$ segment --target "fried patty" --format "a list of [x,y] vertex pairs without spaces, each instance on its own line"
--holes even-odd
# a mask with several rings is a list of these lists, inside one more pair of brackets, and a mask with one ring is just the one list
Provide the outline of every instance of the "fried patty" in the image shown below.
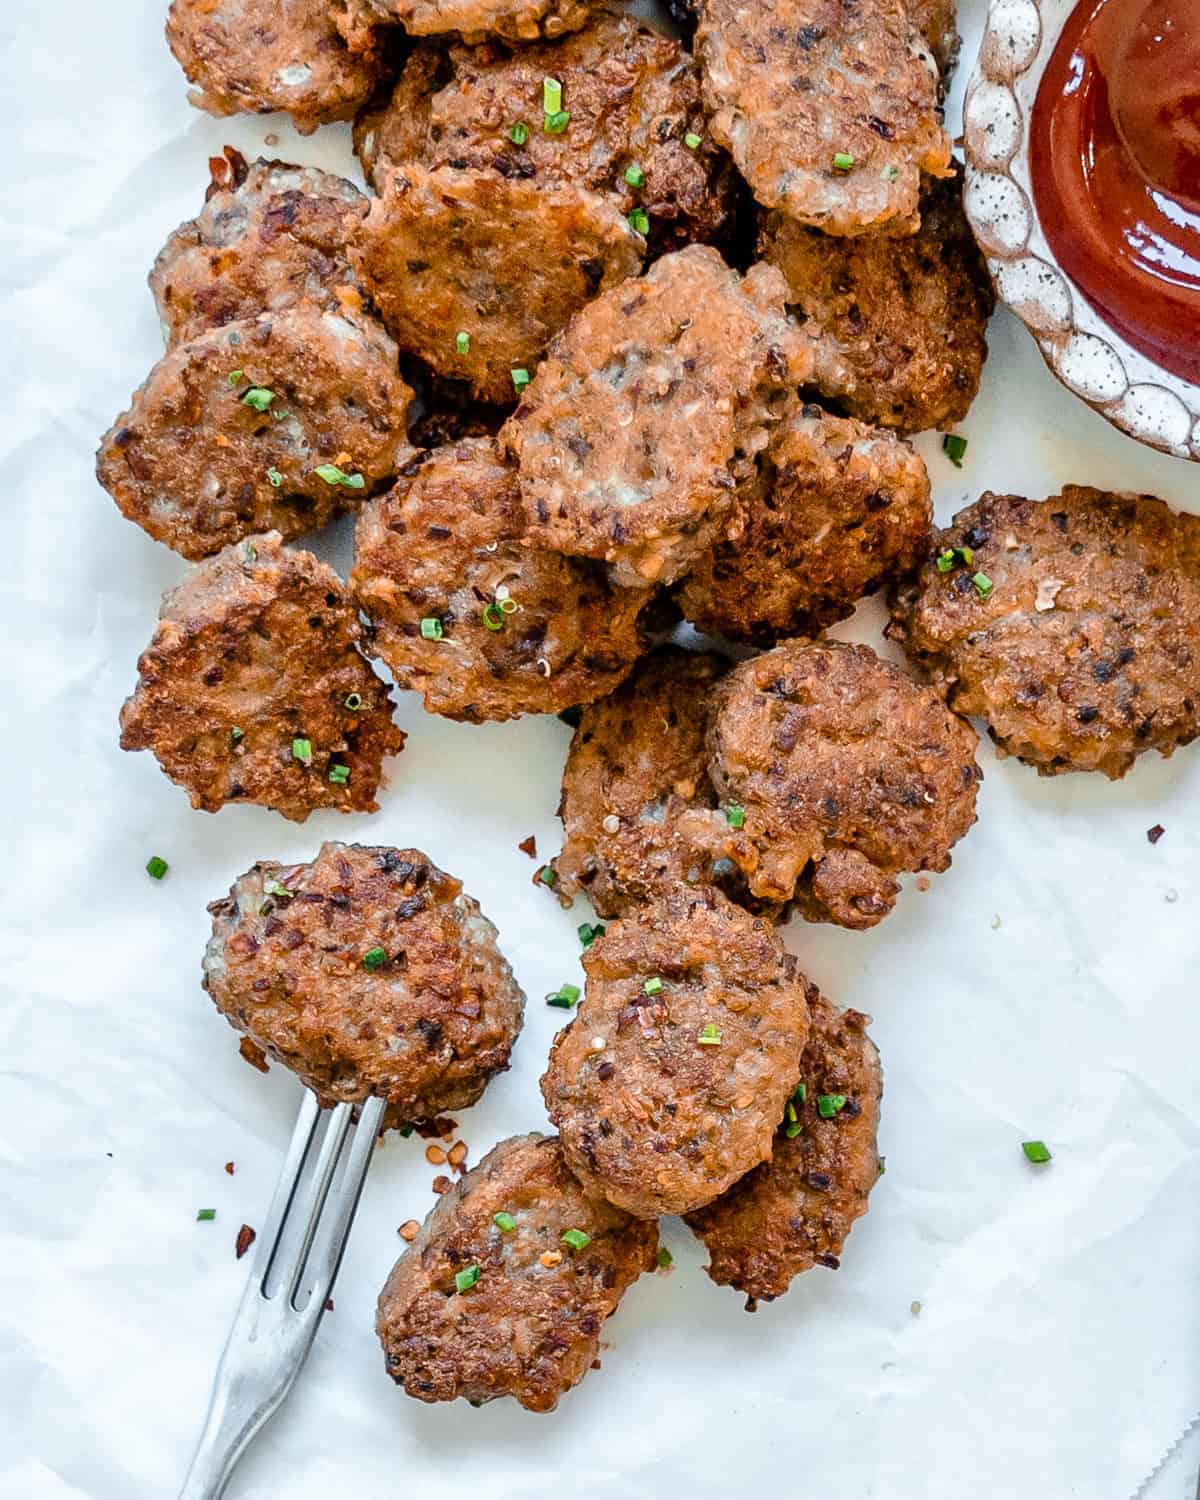
[[870,1018],[855,1010],[839,1010],[810,985],[807,990],[811,1027],[800,1065],[800,1082],[777,1132],[771,1157],[707,1207],[687,1216],[687,1224],[709,1250],[708,1275],[719,1285],[731,1285],[756,1302],[784,1295],[794,1277],[818,1264],[837,1270],[845,1241],[856,1220],[868,1211],[868,1197],[880,1174],[877,1138],[882,1082],[878,1051],[865,1032]]
[[812,635],[852,613],[857,601],[888,579],[910,571],[925,554],[932,518],[929,481],[924,463],[908,444],[885,430],[827,415],[820,407],[796,403],[774,432],[756,483],[742,499],[748,516],[737,542],[721,542],[694,567],[676,596],[686,617],[700,630],[766,646],[787,636]]
[[410,456],[405,419],[412,391],[397,373],[397,349],[380,326],[304,304],[230,324],[175,346],[160,360],[103,440],[97,458],[97,477],[126,517],[189,559],[201,558],[253,533],[270,529],[290,538],[328,522],[335,514],[355,508]]
[[[448,55],[427,45],[412,52],[388,102],[361,115],[355,127],[355,147],[372,182],[380,168],[419,160],[423,165],[496,170],[502,175],[548,186],[574,184],[614,197],[623,212],[644,211],[649,219],[648,239],[654,253],[718,237],[733,208],[733,175],[727,155],[709,138],[696,65],[680,44],[614,4],[600,6],[583,31],[551,44],[511,48],[492,42],[476,48],[457,46]],[[561,84],[561,107],[570,120],[561,131],[545,128],[544,83],[548,77]]]
[[458,882],[418,851],[325,842],[311,863],[258,862],[233,884],[228,896],[209,905],[213,931],[204,956],[204,987],[230,1024],[303,1080],[326,1106],[378,1097],[388,1101],[388,1123],[401,1124],[472,1106],[495,1074],[505,1070],[522,1023],[524,996],[497,945],[496,929]]
[[508,1395],[532,1412],[552,1411],[562,1394],[581,1382],[596,1358],[603,1326],[637,1276],[653,1268],[658,1237],[656,1224],[636,1221],[607,1203],[585,1195],[566,1166],[557,1138],[531,1134],[501,1141],[436,1204],[419,1233],[392,1270],[378,1302],[377,1325],[389,1375],[411,1396],[430,1403],[463,1397],[475,1405]]
[[310,133],[323,123],[351,119],[368,99],[384,71],[376,36],[364,28],[359,35],[359,49],[352,54],[337,30],[328,0],[172,0],[166,25],[167,42],[193,87],[188,97],[195,106],[219,117],[239,113],[287,112],[301,133]]
[[985,264],[962,210],[962,171],[931,185],[924,197],[920,230],[910,237],[838,239],[801,226],[782,213],[771,213],[763,221],[759,250],[764,259],[781,269],[789,285],[788,302],[814,340],[816,358],[815,385],[854,417],[906,432],[951,427],[965,415],[977,392],[987,351],[986,328],[995,300]]
[[903,0],[700,0],[696,43],[713,136],[729,149],[758,202],[832,235],[909,234],[918,226],[922,175],[944,176],[950,168],[950,142],[940,122],[937,68]]
[[122,749],[153,751],[166,775],[189,792],[193,807],[212,812],[229,802],[250,802],[273,808],[294,821],[303,821],[314,808],[331,807],[347,812],[376,811],[383,757],[400,753],[406,737],[392,722],[392,697],[361,651],[363,632],[356,610],[337,574],[306,551],[284,547],[278,532],[250,539],[193,568],[182,583],[164,596],[156,633],[138,662],[139,682],[120,712]]
[[466,43],[480,43],[491,37],[526,43],[560,36],[584,26],[591,8],[587,0],[336,0],[334,13],[337,24],[352,48],[371,47],[375,27],[399,24],[412,36],[457,35]]
[[752,917],[710,889],[626,914],[591,944],[582,957],[587,976],[585,996],[573,1020],[555,1039],[541,1087],[549,1116],[559,1129],[567,1163],[585,1188],[643,1219],[689,1212],[710,1202],[770,1155],[775,1128],[795,1084],[809,1025],[804,980],[765,919]]
[[600,565],[528,547],[514,472],[501,460],[492,439],[472,439],[432,452],[359,516],[351,587],[372,624],[374,646],[401,686],[422,692],[428,711],[473,722],[555,712],[599,698],[620,684],[644,649],[638,618],[646,602],[646,592],[611,588]]
[[932,689],[917,684],[864,645],[788,642],[738,665],[715,690],[708,730],[709,771],[720,800],[744,809],[744,825],[734,829],[719,814],[693,815],[687,832],[699,840],[703,817],[711,831],[711,847],[736,861],[754,894],[781,902],[794,898],[805,918],[860,929],[872,927],[892,910],[899,888],[894,877],[903,871],[944,870],[950,866],[950,848],[974,823],[976,791],[982,775],[973,757],[978,739],[970,725],[949,712]]
[[557,551],[609,561],[618,584],[636,587],[671,582],[732,526],[737,487],[750,476],[787,391],[811,369],[811,352],[783,315],[783,281],[772,268],[757,265],[741,279],[710,246],[692,246],[658,260],[641,280],[610,290],[578,314],[552,348],[501,437],[519,465],[522,496],[534,541]]
[[369,201],[349,181],[323,171],[260,158],[251,167],[234,148],[226,146],[224,156],[210,160],[211,180],[202,212],[173,232],[155,261],[149,281],[170,346],[229,323],[268,312],[277,314],[304,301],[332,311],[361,309],[362,301],[348,263],[347,246],[354,224],[366,214]]
[[645,245],[614,204],[576,185],[546,187],[484,171],[429,170],[415,163],[391,171],[362,228],[351,259],[401,349],[422,357],[437,373],[466,381],[481,400],[499,402],[515,399],[514,370],[532,371],[554,335],[593,297],[638,272]]
[[935,687],[957,713],[983,718],[1001,754],[1012,754],[1047,776],[1070,771],[1099,771],[1113,780],[1124,776],[1140,753],[1156,748],[1165,757],[1200,735],[1200,516],[1173,513],[1159,498],[1070,486],[1044,501],[986,493],[933,538],[931,554],[918,577],[895,591],[889,632],[928,673]]

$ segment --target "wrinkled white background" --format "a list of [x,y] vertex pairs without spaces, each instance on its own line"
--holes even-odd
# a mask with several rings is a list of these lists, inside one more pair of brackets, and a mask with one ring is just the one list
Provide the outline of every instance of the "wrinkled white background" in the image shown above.
[[[798,926],[788,936],[823,990],[873,1014],[886,1069],[884,1177],[836,1275],[818,1270],[752,1318],[702,1274],[700,1253],[677,1223],[665,1226],[677,1267],[637,1284],[607,1331],[603,1365],[548,1418],[512,1406],[425,1408],[387,1381],[371,1327],[374,1296],[399,1248],[395,1227],[433,1202],[422,1142],[390,1139],[377,1156],[335,1297],[299,1387],[231,1484],[236,1500],[408,1494],[445,1500],[813,1494],[891,1500],[1026,1496],[1129,1500],[1200,1409],[1200,1099],[1196,1090],[1200,749],[1142,762],[1120,785],[1083,777],[1046,781],[984,748],[980,822],[926,894],[909,885],[896,914],[869,935]],[[161,349],[144,275],[167,232],[201,206],[208,158],[227,140],[253,156],[275,130],[281,155],[349,171],[346,129],[300,141],[275,119],[217,122],[192,111],[162,38],[162,0],[9,2],[0,17],[5,231],[0,276],[6,538],[0,1063],[0,1494],[7,1500],[168,1498],[181,1482],[244,1272],[232,1255],[238,1225],[260,1224],[298,1100],[294,1079],[251,1072],[197,983],[209,902],[257,857],[307,858],[325,836],[420,847],[463,879],[494,920],[532,1002],[513,1068],[460,1123],[475,1161],[497,1137],[544,1124],[536,1081],[560,1017],[540,997],[578,973],[577,921],[533,889],[518,841],[534,831],[543,854],[557,848],[556,787],[569,732],[553,719],[474,729],[430,718],[407,696],[399,712],[411,738],[376,818],[315,817],[302,829],[252,807],[197,814],[148,757],[120,753],[115,720],[165,588],[185,565],[122,519],[91,477],[95,443]],[[1022,329],[1000,315],[961,473],[924,440],[942,519],[986,486],[1043,496],[1065,480],[1150,490],[1198,511],[1200,469],[1136,447],[1056,386]],[[1194,1494],[1197,1443],[1166,1464],[1150,1493],[1173,1500]],[[1018,1146],[1028,1136],[1050,1142],[1054,1164],[1030,1169]],[[869,607],[851,632],[878,644],[879,610]],[[964,57],[973,55],[982,6],[969,0]],[[172,867],[160,885],[142,871],[155,852]],[[345,535],[324,551],[345,563]]]

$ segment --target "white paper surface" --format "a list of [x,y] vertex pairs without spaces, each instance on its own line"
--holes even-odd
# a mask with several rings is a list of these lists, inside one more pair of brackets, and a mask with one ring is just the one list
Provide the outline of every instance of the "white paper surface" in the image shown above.
[[[1144,761],[1120,785],[1082,776],[1046,781],[984,748],[980,821],[926,894],[909,884],[895,914],[869,935],[797,925],[788,939],[829,996],[872,1013],[885,1069],[884,1176],[836,1274],[816,1270],[755,1316],[701,1273],[702,1253],[677,1223],[665,1226],[676,1269],[639,1282],[606,1332],[602,1366],[548,1418],[500,1402],[481,1410],[409,1401],[387,1381],[371,1325],[375,1295],[400,1247],[395,1228],[433,1203],[421,1141],[389,1139],[374,1164],[334,1300],[298,1389],[233,1479],[235,1500],[412,1494],[438,1500],[811,1494],[878,1498],[1131,1497],[1200,1410],[1200,1102],[1196,1086],[1200,748]],[[376,818],[318,815],[302,828],[249,806],[200,815],[146,756],[120,753],[115,719],[165,588],[185,565],[121,518],[91,476],[95,443],[162,348],[144,276],[166,233],[201,206],[208,158],[225,142],[321,165],[351,170],[345,128],[300,140],[276,119],[212,120],[193,111],[162,38],[162,0],[10,4],[0,17],[5,235],[0,257],[0,315],[6,368],[0,446],[7,492],[3,756],[4,894],[0,955],[0,1494],[7,1500],[172,1496],[182,1479],[245,1270],[232,1253],[239,1224],[260,1225],[299,1097],[293,1078],[251,1071],[198,984],[209,902],[256,858],[306,859],[326,836],[420,847],[462,879],[497,924],[531,1004],[513,1068],[459,1124],[475,1161],[500,1136],[545,1124],[536,1082],[560,1017],[541,997],[578,973],[577,921],[533,889],[518,841],[534,832],[543,855],[558,848],[555,800],[568,731],[554,719],[472,729],[429,717],[406,695],[399,715],[411,738]],[[987,486],[1041,496],[1066,480],[1145,490],[1200,510],[1200,469],[1137,447],[1062,392],[1015,321],[1000,315],[961,473],[924,439],[941,519]],[[1148,1493],[1182,1497],[1194,1482],[1177,1454]],[[1050,1142],[1054,1164],[1035,1171],[1018,1148],[1030,1136]],[[867,607],[848,632],[878,645],[879,608]],[[965,59],[973,55],[983,7],[967,0]],[[142,872],[152,853],[172,867],[160,885]],[[346,531],[324,553],[345,563]]]

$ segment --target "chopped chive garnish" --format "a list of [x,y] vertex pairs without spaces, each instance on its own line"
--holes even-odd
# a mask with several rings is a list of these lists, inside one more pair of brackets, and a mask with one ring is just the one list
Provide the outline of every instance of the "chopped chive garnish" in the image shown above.
[[855,165],[855,159],[852,154],[844,152],[839,152],[834,154],[832,161],[833,170],[841,172],[848,172]]
[[455,1276],[455,1283],[456,1291],[460,1294],[465,1293],[476,1285],[480,1277],[480,1267],[476,1264],[458,1271]]
[[568,983],[563,983],[558,991],[546,995],[546,1002],[548,1006],[555,1008],[572,1009],[579,1000],[581,993],[580,986]]
[[364,476],[360,473],[347,473],[337,466],[332,464],[324,464],[316,468],[315,473],[330,486],[341,486],[352,489],[362,489],[365,485]]
[[363,698],[359,693],[354,692],[346,696],[344,701],[344,705],[346,709],[352,712],[358,712],[363,706]]
[[409,1138],[413,1133],[414,1127],[410,1124],[405,1124],[399,1127],[399,1133],[402,1138]]
[[212,1208],[203,1208],[197,1211],[196,1217],[198,1222],[207,1222],[215,1220],[216,1216],[216,1210]]
[[238,385],[244,377],[244,372],[240,369],[229,371],[228,378],[228,382],[231,387]]
[[544,884],[548,887],[553,887],[557,880],[557,873],[549,866],[542,866],[535,874],[535,882]]
[[574,1251],[582,1251],[591,1241],[591,1236],[579,1229],[571,1228],[561,1234],[560,1241],[568,1246]]
[[962,467],[962,461],[968,446],[968,440],[958,434],[945,434],[943,437],[942,448],[948,459],[957,467]]
[[1052,1155],[1044,1142],[1038,1140],[1022,1142],[1022,1150],[1027,1160],[1034,1164],[1044,1164],[1052,1160]]
[[565,131],[570,120],[570,114],[567,110],[544,115],[543,126],[544,133],[551,134],[559,134]]
[[231,728],[230,734],[231,744],[238,744],[244,737],[245,731],[237,726]]
[[283,477],[280,471],[274,467],[269,467],[266,471],[266,476],[269,482],[273,487],[278,488],[282,485]]
[[669,1268],[673,1263],[673,1257],[670,1251],[664,1246],[660,1246],[656,1252],[656,1264],[661,1269]]
[[485,626],[492,631],[500,631],[504,625],[504,614],[499,604],[493,601],[486,604],[482,612],[482,616]]
[[976,572],[971,580],[980,598],[987,599],[992,591],[994,586],[990,577],[982,572]]
[[156,855],[150,858],[146,865],[146,871],[150,877],[156,880],[161,880],[167,872],[169,867],[167,862],[160,857]]
[[841,1112],[847,1101],[847,1096],[839,1094],[830,1095],[824,1094],[818,1096],[817,1101],[818,1112],[823,1119],[831,1119]]
[[543,79],[543,110],[545,114],[552,115],[562,110],[562,83],[555,78],[548,76]]
[[650,996],[661,993],[663,986],[663,982],[661,978],[657,976],[652,976],[645,981],[643,985],[643,993]]
[[335,764],[330,767],[329,774],[329,780],[331,784],[344,786],[348,783],[350,776],[350,768],[342,764]]
[[577,931],[581,944],[585,949],[590,947],[597,938],[603,935],[606,929],[603,924],[585,923],[579,925]]
[[312,764],[313,754],[311,741],[306,738],[296,738],[292,740],[291,751],[293,759],[307,766]]
[[501,610],[504,615],[510,615],[517,612],[520,607],[517,601],[509,597],[504,597],[497,601]]
[[511,369],[511,377],[514,388],[518,395],[522,390],[529,385],[531,378],[529,371],[523,368]]
[[785,1106],[785,1117],[790,1122],[795,1122],[798,1116],[795,1103],[790,1099]]
[[628,222],[631,228],[637,233],[644,236],[648,233],[650,225],[649,216],[644,210],[639,208],[632,211],[628,216]]
[[465,331],[461,331],[457,333],[455,341],[456,352],[460,355],[466,355],[470,350],[470,335]]
[[943,574],[952,571],[959,562],[969,567],[974,564],[974,554],[972,548],[965,547],[944,548],[940,550],[935,562],[936,569]]
[[625,181],[631,188],[641,188],[645,182],[645,172],[638,163],[632,163],[625,169],[624,176]]
[[807,1083],[802,1081],[797,1084],[792,1096],[797,1103],[802,1103],[806,1101],[807,1095]]
[[524,122],[518,121],[508,128],[507,135],[511,142],[519,147],[523,146],[527,143],[530,131]]
[[242,396],[242,403],[261,413],[267,411],[274,399],[274,393],[267,388],[251,387]]
[[693,132],[688,132],[684,137],[684,143],[687,148],[694,151],[698,149],[702,143],[701,136]]
[[434,641],[441,640],[444,633],[441,620],[437,617],[424,617],[420,623],[420,633],[423,639]]
[[263,888],[265,895],[290,899],[294,893],[280,882],[273,878],[266,878]]
[[745,812],[743,807],[735,803],[730,803],[724,808],[727,823],[731,828],[738,829],[743,828],[745,821]]
[[516,1227],[516,1221],[513,1215],[502,1211],[493,1214],[493,1221],[500,1230],[505,1233],[512,1232]]
[[794,1139],[803,1131],[803,1124],[797,1120],[789,1122],[785,1125],[784,1130],[785,1137],[789,1139]]
[[700,1045],[711,1046],[720,1045],[722,1039],[719,1027],[714,1023],[710,1022],[703,1026],[697,1036],[697,1041]]
[[387,961],[388,956],[385,949],[377,946],[370,949],[362,956],[362,964],[365,969],[372,972],[383,966]]

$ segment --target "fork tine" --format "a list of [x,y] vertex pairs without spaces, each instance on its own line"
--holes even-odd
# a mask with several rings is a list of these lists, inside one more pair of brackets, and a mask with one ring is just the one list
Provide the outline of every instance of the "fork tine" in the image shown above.
[[365,1179],[367,1167],[382,1125],[387,1105],[384,1099],[372,1098],[360,1106],[356,1132],[347,1155],[345,1171],[334,1193],[332,1202],[322,1220],[329,1219],[329,1234],[313,1259],[316,1267],[311,1298],[323,1306],[338,1272],[352,1222]]
[[323,1140],[314,1173],[292,1204],[292,1212],[302,1228],[300,1241],[290,1267],[283,1271],[282,1285],[290,1302],[294,1307],[307,1259],[321,1219],[347,1135],[353,1122],[353,1105],[343,1103],[335,1107]]
[[279,1176],[251,1267],[251,1279],[264,1288],[273,1267],[283,1228],[301,1179],[301,1175],[321,1114],[319,1102],[312,1091],[305,1089],[297,1120]]

